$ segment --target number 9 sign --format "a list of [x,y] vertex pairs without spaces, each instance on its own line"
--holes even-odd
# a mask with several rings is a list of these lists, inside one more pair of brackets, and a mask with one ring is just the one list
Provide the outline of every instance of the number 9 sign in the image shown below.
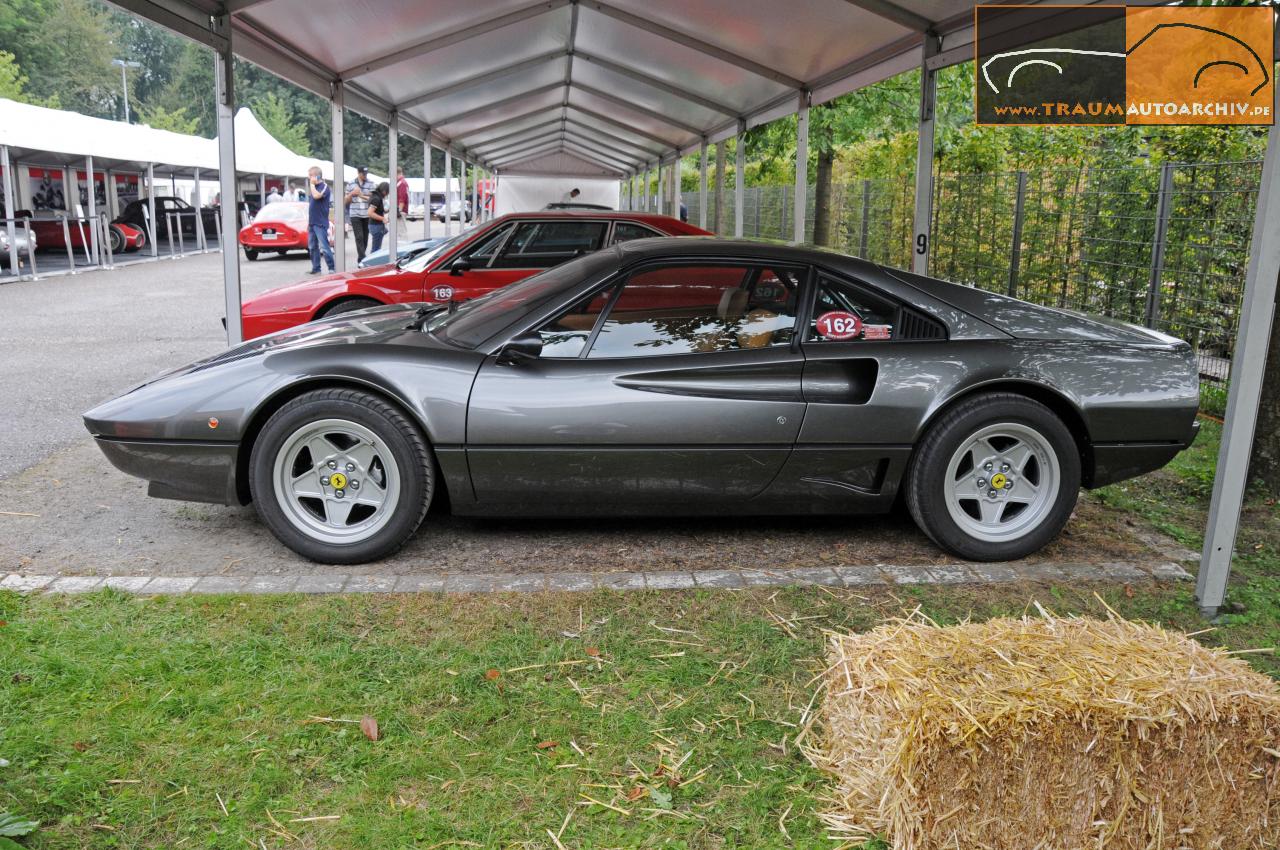
[[823,314],[816,319],[816,329],[821,336],[828,340],[847,340],[859,338],[862,330],[862,323],[859,317],[853,313],[842,311],[832,311]]

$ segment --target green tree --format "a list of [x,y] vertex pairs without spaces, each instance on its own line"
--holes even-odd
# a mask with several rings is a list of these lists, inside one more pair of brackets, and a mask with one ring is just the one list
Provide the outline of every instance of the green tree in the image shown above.
[[120,97],[119,70],[111,65],[111,59],[116,57],[118,34],[113,19],[102,6],[89,0],[6,0],[0,7],[0,48],[12,53],[29,78],[28,93],[32,98],[46,101],[55,96],[63,108],[100,117],[114,117]]
[[195,117],[188,116],[185,107],[172,110],[160,105],[152,106],[140,105],[137,110],[139,123],[156,129],[189,135],[197,134],[199,120]]
[[254,114],[265,130],[291,151],[303,156],[310,156],[311,148],[304,125],[294,122],[290,107],[283,98],[274,93],[270,93],[257,99],[251,104]]
[[30,79],[23,73],[13,54],[5,51],[0,51],[0,97],[19,102],[58,108],[58,100],[56,95],[48,99],[36,98],[26,93],[25,88]]

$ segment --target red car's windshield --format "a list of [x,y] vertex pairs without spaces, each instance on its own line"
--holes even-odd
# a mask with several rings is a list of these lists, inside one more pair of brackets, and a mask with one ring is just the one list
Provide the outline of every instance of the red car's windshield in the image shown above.
[[264,206],[254,218],[255,223],[273,221],[299,221],[305,219],[307,215],[307,204],[297,202],[274,202]]

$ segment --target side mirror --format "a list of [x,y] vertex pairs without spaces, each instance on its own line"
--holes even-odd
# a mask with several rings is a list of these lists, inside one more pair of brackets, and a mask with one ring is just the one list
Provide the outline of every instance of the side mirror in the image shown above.
[[450,274],[453,276],[459,276],[465,272],[470,271],[472,267],[468,259],[464,257],[459,257],[450,264]]
[[518,365],[525,362],[537,359],[541,354],[543,347],[542,337],[539,333],[531,331],[516,337],[508,342],[498,353],[497,361],[498,365]]

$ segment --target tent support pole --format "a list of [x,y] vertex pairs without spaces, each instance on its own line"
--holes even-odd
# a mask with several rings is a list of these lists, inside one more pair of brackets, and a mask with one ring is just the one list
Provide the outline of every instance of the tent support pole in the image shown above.
[[734,194],[735,210],[735,238],[742,238],[744,230],[745,169],[745,134],[746,128],[745,121],[740,121],[736,141],[735,182]]
[[1277,280],[1280,276],[1280,242],[1273,237],[1280,225],[1280,137],[1274,126],[1270,128],[1256,210],[1238,335],[1230,373],[1231,378],[1204,545],[1197,578],[1196,599],[1203,615],[1214,617],[1224,602],[1241,510],[1248,478],[1248,471],[1267,360],[1273,318],[1276,310]]
[[146,174],[147,187],[148,235],[150,251],[153,258],[158,257],[157,231],[155,213],[155,182],[154,163],[148,163]]
[[99,267],[103,266],[100,241],[98,237],[97,226],[96,188],[94,177],[94,161],[92,156],[86,156],[84,161],[86,170],[88,214],[88,229],[90,244],[91,262]]
[[470,205],[472,221],[474,224],[478,219],[478,187],[479,171],[474,163],[472,169],[471,200],[471,205]]
[[[234,242],[238,218],[235,201],[238,182],[235,161],[235,128],[234,55],[232,47],[232,30],[229,16],[224,15],[215,18],[215,30],[220,30],[226,36],[225,49],[215,52],[215,74],[220,190],[223,201],[219,210],[224,237],[221,249],[223,266],[225,311],[228,345],[233,346],[243,341],[239,252]],[[197,229],[201,234],[204,230],[202,216],[197,208]]]
[[8,234],[9,254],[9,267],[15,278],[20,278],[18,259],[15,218],[16,204],[13,191],[14,187],[9,149],[8,145],[0,145],[0,168],[3,172],[3,192],[5,207],[5,216],[7,220],[4,224]]
[[939,52],[940,38],[933,33],[925,33],[921,62],[921,89],[919,107],[918,141],[915,182],[914,225],[912,252],[912,272],[923,275],[928,274],[932,209],[936,92],[936,71],[930,67],[930,59]]
[[398,207],[398,151],[399,121],[398,112],[392,111],[388,124],[388,150],[389,154],[388,181],[390,185],[391,197],[384,199],[387,230],[388,262],[395,263],[398,257],[398,229],[400,217]]
[[346,185],[345,176],[344,132],[344,85],[340,80],[331,84],[331,151],[333,163],[333,175],[331,185],[331,198],[333,206],[334,232],[334,243],[333,250],[336,270],[341,273],[347,270],[346,209],[343,199]]
[[699,226],[705,230],[707,225],[708,165],[708,153],[706,136],[704,136],[700,144],[699,165],[700,170],[699,179]]
[[797,139],[795,168],[794,217],[794,226],[793,241],[797,244],[805,242],[807,203],[809,122],[811,95],[807,89],[800,93],[797,117]]
[[423,212],[423,239],[431,239],[431,218],[431,154],[430,133],[428,129],[423,145],[423,163],[424,185]]
[[445,171],[445,186],[444,205],[443,210],[444,218],[445,238],[452,236],[451,217],[450,213],[452,193],[451,189],[453,180],[453,176],[452,161],[450,149],[446,146],[445,151],[444,173]]

